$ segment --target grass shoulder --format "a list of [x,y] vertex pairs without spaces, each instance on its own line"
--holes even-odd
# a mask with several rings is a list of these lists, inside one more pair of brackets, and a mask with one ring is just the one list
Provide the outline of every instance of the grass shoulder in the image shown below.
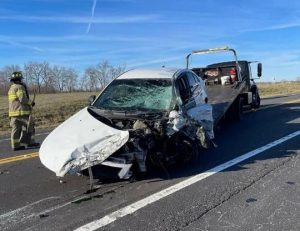
[[[44,94],[40,94],[36,95],[36,104],[33,110],[33,115],[35,119],[36,128],[53,128],[57,126],[78,111],[88,105],[88,96],[95,94],[99,94],[94,92],[76,92],[72,93],[66,93]],[[7,135],[11,132],[10,131],[8,113],[8,101],[7,96],[0,96],[0,136]]]
[[[91,95],[97,95],[99,92],[76,92],[72,93],[66,93],[44,94],[40,94],[36,95],[36,105],[34,108],[33,114],[35,119],[36,128],[53,128],[57,126],[78,111],[88,105],[88,97]],[[264,98],[274,96],[286,95],[293,94],[300,94],[300,82],[293,81],[295,82],[262,83],[258,83],[258,85],[261,97]],[[9,121],[8,114],[8,101],[7,96],[0,96],[0,136],[7,135],[10,133]]]
[[296,94],[300,94],[300,81],[292,81],[290,82],[285,82],[265,83],[259,83],[257,84],[260,92],[261,97],[264,98],[275,96],[285,95]]

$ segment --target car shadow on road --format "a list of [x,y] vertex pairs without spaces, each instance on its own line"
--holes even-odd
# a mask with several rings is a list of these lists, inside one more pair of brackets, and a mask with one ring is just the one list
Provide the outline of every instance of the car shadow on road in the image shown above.
[[[208,149],[201,149],[198,159],[179,167],[174,166],[170,167],[157,168],[153,169],[145,175],[135,177],[130,181],[142,180],[148,183],[153,183],[166,180],[189,177],[203,172],[208,171],[214,167],[224,163],[244,154],[254,150],[294,132],[300,130],[300,104],[284,104],[274,107],[245,113],[241,121],[237,122],[223,123],[218,126],[216,130],[216,137],[215,141],[219,147]],[[238,171],[249,168],[245,166],[258,161],[275,158],[286,158],[296,154],[287,148],[283,142],[281,149],[274,152],[266,151],[225,170],[222,172],[231,171]],[[115,178],[98,178],[101,182],[107,185],[122,181]],[[292,148],[296,150],[300,150],[300,141]]]
[[[292,133],[300,130],[300,103],[295,104],[286,104],[271,108],[267,108],[259,111],[253,111],[244,115],[242,121],[226,124],[221,124],[216,131],[216,142],[219,147],[206,150],[202,149],[198,161],[177,170],[172,170],[169,174],[170,178],[187,177],[207,171],[214,167],[224,163],[249,152],[255,150]],[[279,145],[253,157],[223,171],[237,171],[248,168],[244,165],[263,160],[277,158],[286,158],[296,154],[296,151],[289,150],[289,147],[285,144],[290,141],[287,141]],[[294,142],[292,149],[295,150],[300,150],[300,142]],[[299,140],[299,136],[294,138]],[[276,151],[271,151],[276,147]]]

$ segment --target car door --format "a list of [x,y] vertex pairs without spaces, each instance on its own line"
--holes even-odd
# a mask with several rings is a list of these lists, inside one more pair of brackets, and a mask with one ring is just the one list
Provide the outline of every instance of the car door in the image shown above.
[[198,77],[198,76],[191,72],[187,72],[187,76],[191,93],[191,98],[195,101],[196,105],[201,105],[205,103],[207,103],[207,95],[205,91],[205,85],[202,79]]
[[201,123],[204,129],[212,140],[214,136],[213,129],[213,125],[212,106],[207,103],[207,95],[205,91],[205,86],[203,81],[197,76],[191,72],[187,72],[180,76],[177,82],[183,105],[185,109],[188,116],[189,117]]
[[208,101],[207,100],[207,96],[205,92],[204,85],[205,84],[201,82],[200,78],[191,72],[186,72],[179,76],[176,82],[179,90],[180,95],[182,102],[186,109],[187,110],[201,104],[203,104]]
[[188,79],[186,73],[182,74],[177,78],[176,83],[177,86],[176,87],[178,88],[181,100],[183,105],[185,105],[189,102],[191,95],[190,87],[189,84]]

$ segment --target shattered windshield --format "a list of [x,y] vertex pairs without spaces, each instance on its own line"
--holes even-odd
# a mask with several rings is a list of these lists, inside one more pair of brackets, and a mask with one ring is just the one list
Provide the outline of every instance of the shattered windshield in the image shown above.
[[93,106],[98,108],[112,110],[117,110],[134,111],[138,110],[145,111],[143,110],[162,111],[169,110],[171,106],[172,98],[172,79],[120,79],[118,80],[114,80],[105,90],[98,99],[94,102]]

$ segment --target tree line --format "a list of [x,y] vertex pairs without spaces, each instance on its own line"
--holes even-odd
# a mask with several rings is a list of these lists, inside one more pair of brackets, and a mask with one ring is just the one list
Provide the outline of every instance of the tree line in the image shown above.
[[79,74],[74,68],[67,67],[60,65],[51,65],[47,62],[28,62],[22,66],[16,65],[9,65],[0,69],[0,91],[2,95],[6,95],[10,85],[10,80],[11,74],[15,71],[22,71],[25,83],[27,84],[29,91],[39,93],[52,93],[63,92],[86,91],[98,91],[102,89],[112,80],[125,71],[125,66],[113,66],[106,60],[105,60],[93,66],[91,66],[85,69],[83,74]]

